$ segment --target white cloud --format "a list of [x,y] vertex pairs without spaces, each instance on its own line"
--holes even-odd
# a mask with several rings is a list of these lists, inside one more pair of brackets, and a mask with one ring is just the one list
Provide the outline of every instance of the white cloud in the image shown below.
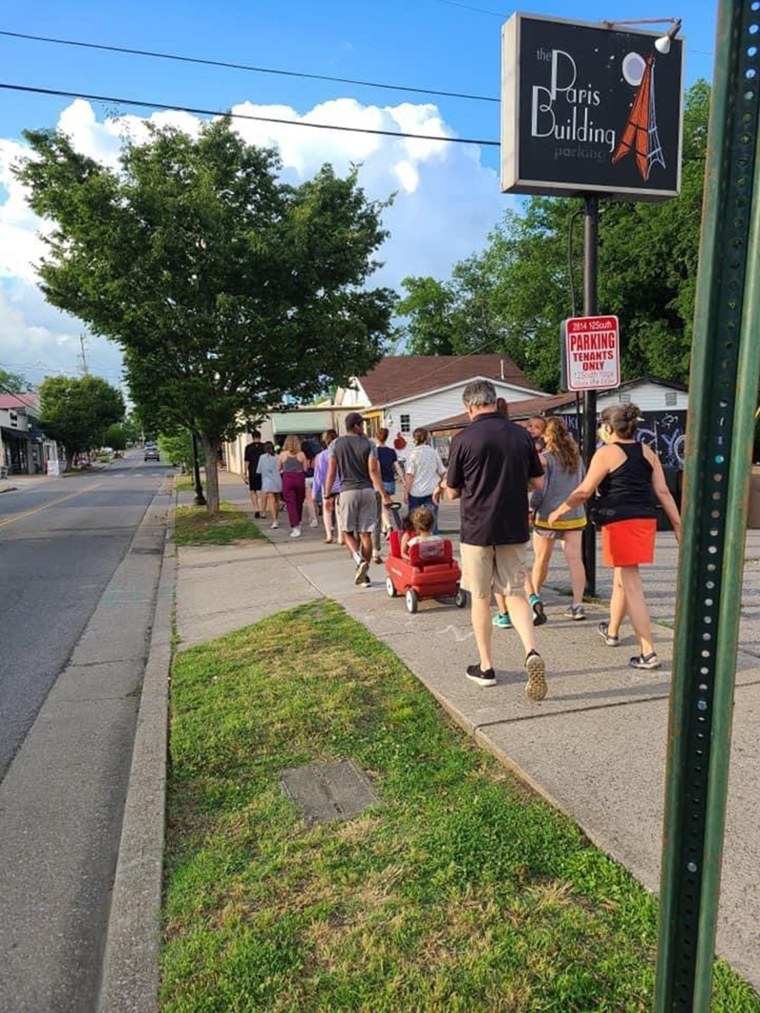
[[[378,254],[384,265],[370,282],[399,289],[402,277],[412,274],[447,278],[454,264],[480,248],[505,207],[495,171],[483,165],[477,147],[444,143],[453,133],[433,103],[404,103],[394,106],[366,106],[344,97],[319,104],[303,115],[288,106],[259,106],[246,101],[232,108],[233,112],[287,121],[280,124],[238,119],[234,125],[246,142],[279,147],[285,178],[297,183],[312,176],[325,161],[332,164],[339,175],[359,164],[360,183],[369,199],[384,201],[393,193],[394,200],[383,216],[391,235]],[[28,151],[18,139],[0,139],[0,361],[4,368],[16,368],[37,381],[45,372],[74,372],[84,325],[48,306],[36,285],[36,266],[45,249],[39,235],[52,226],[41,221],[29,207],[27,195],[10,170]],[[123,137],[144,141],[149,122],[162,126],[170,124],[191,134],[197,134],[200,120],[189,114],[170,110],[143,118],[130,115],[99,120],[88,102],[76,99],[61,114],[58,124],[79,151],[114,167]],[[119,348],[102,339],[88,338],[89,367],[116,382],[121,372]],[[402,138],[301,126],[297,123],[356,127],[387,132],[424,134],[433,139]]]

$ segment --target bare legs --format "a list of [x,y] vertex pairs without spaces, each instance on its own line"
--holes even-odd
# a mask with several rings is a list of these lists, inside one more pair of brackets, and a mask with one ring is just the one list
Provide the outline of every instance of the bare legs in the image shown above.
[[[578,529],[563,532],[562,545],[571,580],[574,605],[582,604],[585,589],[586,577],[582,559],[582,531]],[[534,532],[533,541],[534,556],[533,581],[535,592],[539,595],[547,576],[555,540]]]
[[280,508],[279,497],[279,493],[261,493],[264,499],[265,511],[268,509],[273,524],[277,522]]
[[[480,666],[483,672],[493,667],[491,654],[492,624],[489,596],[471,596],[471,616],[474,634],[480,658]],[[536,649],[536,641],[533,623],[533,614],[527,599],[522,595],[514,595],[505,596],[497,595],[497,602],[503,601],[506,607],[503,611],[508,611],[513,624],[519,635],[526,654]]]
[[343,537],[336,505],[337,501],[334,497],[328,497],[324,496],[322,502],[322,513],[325,532],[325,540],[329,542],[333,540],[334,532],[334,528],[337,533],[337,540],[339,544],[342,543]]
[[249,492],[252,506],[255,512],[265,512],[265,505],[266,495],[254,489],[250,489]]
[[545,536],[539,535],[534,532],[532,542],[533,542],[534,562],[532,573],[532,577],[533,583],[536,593],[540,593],[542,587],[546,579],[554,546],[554,539]]
[[357,538],[354,532],[345,531],[343,534],[344,541],[349,551],[354,558],[358,555],[362,557],[365,561],[370,562],[372,555],[372,534],[369,532],[361,532]]
[[637,565],[615,568],[613,591],[610,609],[610,620],[608,628],[610,635],[617,636],[622,619],[627,614],[640,645],[641,654],[645,656],[655,652],[652,640],[651,623],[644,595],[639,569]]
[[309,522],[311,527],[317,527],[318,523],[316,506],[313,495],[311,484],[311,479],[306,481],[305,494],[305,500],[306,510],[309,517]]

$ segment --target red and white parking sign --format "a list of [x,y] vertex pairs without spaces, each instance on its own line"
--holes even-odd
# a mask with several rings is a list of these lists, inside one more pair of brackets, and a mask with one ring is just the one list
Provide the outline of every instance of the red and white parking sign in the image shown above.
[[620,347],[618,318],[614,316],[594,316],[566,319],[564,327],[564,363],[567,389],[576,391],[617,388],[620,384]]

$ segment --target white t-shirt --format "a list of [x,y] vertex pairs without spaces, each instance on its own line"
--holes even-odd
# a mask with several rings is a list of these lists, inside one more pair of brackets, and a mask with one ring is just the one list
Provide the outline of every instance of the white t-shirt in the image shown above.
[[422,444],[414,448],[407,460],[406,469],[407,474],[412,474],[414,478],[409,494],[416,497],[430,496],[435,491],[440,479],[446,472],[438,452],[427,444]]
[[412,537],[407,544],[407,548],[411,548],[413,545],[417,545],[423,542],[430,543],[439,542],[443,540],[442,536],[434,534],[419,536]]

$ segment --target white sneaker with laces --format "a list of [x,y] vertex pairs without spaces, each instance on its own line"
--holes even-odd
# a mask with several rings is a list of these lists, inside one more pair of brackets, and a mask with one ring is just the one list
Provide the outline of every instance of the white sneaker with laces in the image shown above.
[[271,525],[271,529],[277,529],[279,526],[278,521],[275,520]]
[[296,538],[301,536],[301,531],[300,527],[295,527],[291,530],[290,535],[291,538]]
[[311,528],[315,528],[318,526],[318,522],[316,518],[314,518],[310,520],[309,525]]

